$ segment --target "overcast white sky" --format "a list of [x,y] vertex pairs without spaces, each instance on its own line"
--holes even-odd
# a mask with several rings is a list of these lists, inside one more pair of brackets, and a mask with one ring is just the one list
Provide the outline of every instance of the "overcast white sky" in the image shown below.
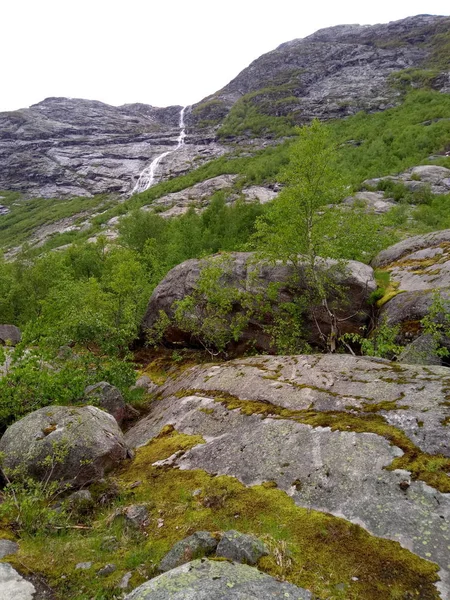
[[1,12],[2,25],[0,37],[0,110],[12,110],[30,105],[50,96],[65,96],[100,100],[113,105],[135,102],[142,102],[158,106],[194,103],[224,86],[254,59],[284,42],[311,34],[319,28],[346,23],[372,24],[390,21],[417,14],[450,14],[449,0],[377,0],[373,1],[287,0],[184,0],[79,0],[70,3],[63,0],[5,0]]

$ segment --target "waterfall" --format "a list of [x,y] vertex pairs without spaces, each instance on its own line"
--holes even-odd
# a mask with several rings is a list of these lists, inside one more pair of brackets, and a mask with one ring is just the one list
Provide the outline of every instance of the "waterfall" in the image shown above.
[[173,149],[165,152],[159,155],[152,161],[150,165],[144,168],[139,177],[132,191],[132,195],[136,193],[142,192],[150,188],[154,183],[156,170],[159,164],[162,159],[180,149],[185,143],[186,136],[184,118],[185,112],[188,107],[186,106],[181,109],[179,117],[179,125],[180,133],[177,139],[177,146]]

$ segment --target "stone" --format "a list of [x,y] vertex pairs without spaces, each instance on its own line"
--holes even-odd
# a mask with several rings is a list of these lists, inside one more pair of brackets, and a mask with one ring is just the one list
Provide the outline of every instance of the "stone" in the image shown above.
[[270,576],[250,566],[225,562],[212,561],[203,559],[193,561],[162,574],[143,584],[126,596],[125,600],[186,600],[190,599],[203,600],[285,600],[289,597],[293,600],[312,600],[312,594],[306,590],[285,582],[281,582]]
[[436,353],[438,346],[435,339],[429,333],[421,335],[405,348],[397,358],[397,362],[408,364],[431,365],[441,365],[441,359]]
[[129,587],[129,583],[132,576],[132,572],[129,572],[125,573],[120,582],[118,586],[120,589],[125,590]]
[[101,577],[103,577],[107,576],[116,571],[117,568],[115,564],[110,563],[110,564],[105,565],[104,567],[97,571],[97,575]]
[[253,535],[244,534],[234,530],[225,531],[217,547],[216,555],[233,561],[251,565],[256,565],[259,559],[269,554],[267,549],[263,542]]
[[87,511],[93,507],[94,500],[90,491],[85,489],[84,489],[71,493],[66,499],[66,503],[69,508],[78,512],[83,512]]
[[144,389],[147,394],[152,394],[156,393],[159,388],[159,386],[153,382],[150,377],[146,375],[141,375],[137,380],[133,388]]
[[148,509],[143,505],[130,505],[122,510],[122,514],[125,518],[126,523],[131,526],[137,529],[144,528],[148,523],[149,516]]
[[126,404],[119,389],[107,382],[103,381],[86,387],[84,393],[83,402],[87,404],[96,405],[110,414],[114,417],[120,426],[126,418]]
[[103,478],[104,474],[127,457],[127,449],[123,436],[114,417],[96,407],[90,406],[82,407],[48,406],[32,412],[9,427],[0,440],[0,451],[3,455],[2,468],[7,470],[12,479],[26,475],[38,479],[46,478],[73,487],[81,487]]
[[199,558],[213,554],[217,547],[218,541],[209,532],[203,531],[199,531],[186,538],[176,543],[166,555],[164,556],[159,565],[159,570],[165,572],[175,568],[183,564]]
[[0,539],[0,559],[2,559],[7,556],[12,554],[16,554],[18,552],[19,548],[18,544],[15,542],[5,539]]
[[[450,584],[448,562],[449,530],[442,526],[450,517],[450,495],[423,481],[414,479],[406,469],[388,469],[394,460],[402,456],[405,450],[376,429],[363,433],[349,423],[339,428],[332,427],[340,418],[371,419],[394,428],[417,448],[417,453],[450,457],[448,389],[449,370],[445,367],[409,365],[346,355],[329,354],[282,357],[264,355],[193,367],[161,386],[158,402],[152,405],[149,415],[128,431],[125,437],[131,447],[143,446],[158,435],[163,427],[170,425],[179,433],[202,436],[204,441],[181,455],[176,454],[157,465],[189,471],[199,469],[218,476],[225,475],[236,478],[247,487],[271,481],[300,507],[327,512],[363,527],[373,535],[396,541],[421,557],[439,564],[443,598],[447,597]],[[320,427],[302,421],[302,415],[317,416]],[[242,410],[229,408],[237,399],[243,402]],[[399,484],[411,481],[405,492]]]
[[[234,252],[226,260],[226,283],[243,291],[259,293],[273,283],[280,283],[279,295],[280,301],[287,302],[304,291],[307,284],[304,267],[300,265],[297,269],[292,266],[279,263],[272,265],[262,262],[256,262],[254,253]],[[338,316],[343,317],[341,333],[359,332],[368,319],[371,308],[368,302],[370,294],[376,287],[372,268],[356,261],[346,261],[345,272],[337,271],[333,276],[336,283],[344,288],[345,300],[340,304],[346,308],[338,311]],[[171,318],[174,313],[174,303],[192,293],[202,270],[207,263],[201,260],[191,259],[173,268],[155,289],[150,299],[141,325],[142,335],[155,324],[162,310]],[[323,348],[324,343],[322,333],[326,336],[331,332],[330,316],[322,306],[316,306],[313,315],[310,307],[303,318],[306,342]],[[236,344],[239,347],[251,343],[255,348],[264,351],[273,350],[273,344],[268,333],[263,330],[261,322],[251,319]],[[173,324],[164,335],[167,342],[187,345],[192,344],[192,336]],[[318,269],[332,267],[336,261],[317,259]],[[290,282],[294,275],[298,276],[300,282],[293,288]],[[238,312],[242,309],[236,304],[233,311]],[[216,259],[221,267],[221,259],[219,255]]]
[[87,570],[91,568],[93,563],[91,562],[81,562],[76,564],[75,569],[80,570]]
[[21,340],[21,332],[19,328],[13,325],[3,324],[0,327],[0,344],[5,344],[14,346],[18,344]]
[[36,592],[34,585],[26,580],[8,563],[0,563],[0,600],[33,600]]

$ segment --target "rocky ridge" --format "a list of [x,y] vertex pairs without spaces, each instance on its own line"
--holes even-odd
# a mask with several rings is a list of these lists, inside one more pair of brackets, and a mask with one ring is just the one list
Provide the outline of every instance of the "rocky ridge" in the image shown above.
[[[372,26],[356,25],[344,25],[323,29],[303,39],[291,40],[257,59],[226,86],[193,107],[192,116],[198,122],[211,120],[220,122],[235,103],[245,98],[264,113],[276,116],[291,116],[296,123],[305,123],[315,117],[322,119],[338,118],[364,110],[372,111],[383,110],[398,103],[399,90],[389,84],[392,73],[406,69],[423,67],[434,51],[433,36],[449,29],[450,19],[446,17],[419,15],[397,21]],[[444,69],[433,83],[436,89],[446,93],[450,91],[449,73]]]

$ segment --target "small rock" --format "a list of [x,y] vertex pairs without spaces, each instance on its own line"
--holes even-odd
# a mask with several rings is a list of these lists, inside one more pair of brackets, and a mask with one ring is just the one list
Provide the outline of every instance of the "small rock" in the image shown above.
[[0,559],[1,559],[9,555],[16,554],[19,548],[18,544],[15,542],[5,539],[0,539]]
[[260,558],[268,554],[268,550],[261,540],[251,535],[241,533],[235,530],[231,530],[224,533],[217,547],[216,556],[229,559],[234,561],[251,565],[255,565]]
[[18,344],[21,340],[21,332],[19,328],[13,325],[6,324],[2,324],[0,327],[0,344],[6,344],[14,346]]
[[208,531],[199,531],[186,538],[176,543],[168,553],[164,557],[160,563],[159,570],[165,572],[192,560],[212,554],[217,549],[218,542]]
[[118,539],[114,536],[106,536],[101,543],[101,550],[108,551],[114,551],[119,547],[119,543]]
[[76,564],[75,569],[87,570],[91,568],[92,566],[92,562],[79,562],[81,563]]
[[89,490],[83,489],[75,492],[68,496],[66,500],[70,508],[75,509],[83,509],[88,508],[92,506],[94,502],[92,495]]
[[97,570],[97,575],[103,577],[108,575],[114,572],[117,568],[115,564],[110,563],[106,565],[98,571]]
[[132,526],[137,529],[144,528],[148,523],[148,519],[149,517],[147,508],[143,505],[132,505],[127,507],[123,510],[123,514],[126,520],[127,524]]
[[121,589],[125,590],[128,588],[130,580],[132,576],[132,572],[127,572],[123,577],[120,582],[118,586]]

